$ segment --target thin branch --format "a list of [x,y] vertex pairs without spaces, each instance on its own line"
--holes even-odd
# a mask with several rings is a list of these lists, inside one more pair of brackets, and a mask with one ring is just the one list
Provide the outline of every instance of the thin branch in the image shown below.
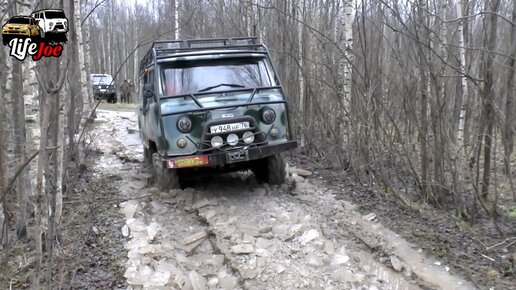
[[[12,188],[17,178],[21,173],[26,166],[41,152],[39,150],[35,152],[16,170],[14,175],[8,183],[7,187],[4,190],[3,194],[6,195]],[[60,146],[54,146],[56,147],[51,147],[44,149],[48,151],[57,149]]]
[[81,22],[81,28],[85,22],[97,8],[105,2],[108,0],[103,0],[100,2],[96,1],[95,5],[88,13]]

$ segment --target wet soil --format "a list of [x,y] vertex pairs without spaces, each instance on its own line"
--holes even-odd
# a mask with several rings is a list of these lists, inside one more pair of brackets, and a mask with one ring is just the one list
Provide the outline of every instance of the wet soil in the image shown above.
[[452,212],[446,212],[421,203],[413,203],[410,208],[401,205],[397,202],[388,198],[370,187],[354,183],[353,178],[345,173],[337,174],[333,170],[323,169],[318,169],[316,164],[312,163],[301,157],[306,165],[315,171],[329,183],[331,187],[340,189],[343,193],[335,198],[350,201],[357,205],[357,210],[364,214],[374,213],[380,222],[397,233],[410,242],[418,245],[423,253],[436,258],[435,262],[468,279],[479,289],[516,289],[516,218],[508,216],[500,216],[497,223],[506,236],[501,236],[494,228],[492,221],[486,216],[479,215],[476,222],[473,226],[456,218]]

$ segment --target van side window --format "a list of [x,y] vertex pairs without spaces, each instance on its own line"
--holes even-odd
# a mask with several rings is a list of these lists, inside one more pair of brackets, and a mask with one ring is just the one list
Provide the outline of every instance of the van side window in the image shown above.
[[154,76],[154,71],[152,70],[148,70],[148,71],[144,73],[143,78],[141,90],[140,90],[143,101],[143,105],[144,109],[148,102],[150,102],[150,103],[154,102],[154,99],[151,99],[147,100],[147,98],[143,97],[144,93],[144,88],[145,84],[153,84]]

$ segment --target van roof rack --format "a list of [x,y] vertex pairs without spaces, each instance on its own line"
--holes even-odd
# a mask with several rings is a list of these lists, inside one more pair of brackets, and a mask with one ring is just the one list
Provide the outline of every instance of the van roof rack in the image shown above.
[[142,73],[145,68],[156,62],[157,59],[168,57],[172,56],[177,53],[191,52],[207,50],[233,50],[256,51],[266,51],[266,47],[258,41],[257,37],[237,37],[233,38],[221,38],[201,39],[179,40],[162,40],[153,42],[152,46],[140,63],[140,73]]

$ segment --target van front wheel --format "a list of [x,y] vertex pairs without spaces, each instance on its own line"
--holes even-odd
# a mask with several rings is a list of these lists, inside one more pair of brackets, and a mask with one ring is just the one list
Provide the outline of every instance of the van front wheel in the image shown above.
[[280,154],[276,154],[260,160],[253,161],[255,162],[251,169],[255,176],[258,182],[264,182],[268,183],[272,185],[279,185],[284,183],[286,175],[286,165],[284,160]]
[[172,169],[164,168],[163,163],[158,153],[153,153],[152,157],[153,164],[156,180],[161,190],[162,191],[166,192],[172,189],[180,189],[180,185],[179,176],[176,169]]

